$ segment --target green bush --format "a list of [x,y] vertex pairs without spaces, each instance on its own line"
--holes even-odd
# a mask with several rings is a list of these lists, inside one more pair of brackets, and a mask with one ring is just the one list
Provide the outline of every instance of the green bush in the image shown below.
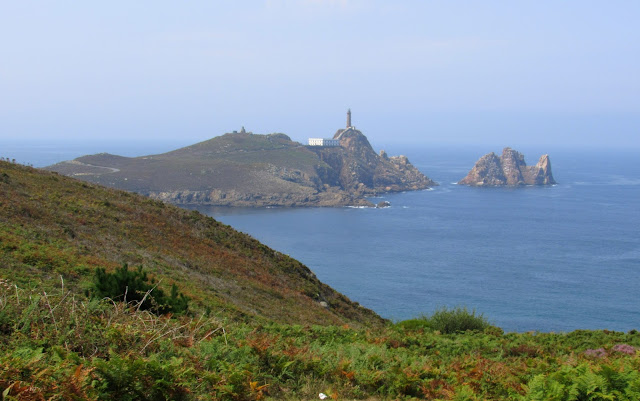
[[129,270],[128,265],[124,264],[123,266],[112,273],[107,273],[104,268],[97,268],[94,274],[91,293],[94,297],[101,298],[109,298],[116,301],[131,302],[138,304],[140,309],[147,310],[160,314],[172,313],[177,314],[185,313],[188,309],[189,298],[179,292],[175,283],[172,287],[169,297],[160,289],[155,281],[148,278],[147,273],[142,270],[142,265],[135,270]]
[[428,329],[440,332],[444,334],[449,334],[473,330],[482,331],[491,327],[491,325],[485,317],[481,314],[476,314],[475,310],[470,311],[465,307],[457,307],[450,309],[446,307],[442,307],[429,316],[423,316],[419,318],[399,322],[397,326],[412,330],[423,329]]

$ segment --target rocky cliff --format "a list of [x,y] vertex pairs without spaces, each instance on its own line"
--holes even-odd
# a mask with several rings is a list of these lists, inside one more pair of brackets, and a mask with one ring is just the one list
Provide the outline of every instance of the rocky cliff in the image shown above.
[[423,174],[411,164],[406,156],[400,156],[388,157],[385,151],[376,154],[366,137],[359,131],[352,128],[345,130],[340,130],[334,135],[334,139],[340,139],[340,146],[325,148],[319,147],[311,148],[321,160],[329,165],[333,174],[326,182],[359,196],[380,194],[379,193],[426,189],[437,184]]
[[532,185],[550,185],[555,184],[548,155],[542,155],[535,166],[527,166],[522,154],[508,147],[504,148],[501,156],[499,157],[493,152],[481,157],[467,176],[458,182],[457,184],[473,186],[509,186]]
[[88,181],[135,192],[176,204],[188,204],[240,206],[374,206],[364,196],[385,192],[424,189],[436,184],[415,168],[405,156],[391,157],[376,154],[367,139],[361,132],[351,129],[340,137],[340,147],[329,148],[304,146],[283,134],[257,135],[245,132],[226,134],[200,143],[163,154],[132,158],[103,154],[88,156],[50,166],[46,169]]

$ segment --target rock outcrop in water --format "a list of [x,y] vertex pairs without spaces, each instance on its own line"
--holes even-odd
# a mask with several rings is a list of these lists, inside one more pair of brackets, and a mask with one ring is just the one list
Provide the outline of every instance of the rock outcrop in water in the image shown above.
[[524,160],[524,156],[520,153],[508,147],[504,148],[501,156],[499,157],[493,152],[486,155],[479,159],[473,168],[466,177],[459,181],[457,184],[473,186],[510,186],[533,185],[550,185],[555,184],[548,155],[542,155],[535,166],[527,166]]

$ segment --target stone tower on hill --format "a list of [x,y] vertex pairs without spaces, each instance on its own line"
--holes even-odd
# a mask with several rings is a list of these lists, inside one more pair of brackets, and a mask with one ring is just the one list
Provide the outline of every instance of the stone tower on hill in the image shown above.
[[352,110],[348,109],[347,114],[347,120],[346,127],[347,129],[351,127],[351,111]]

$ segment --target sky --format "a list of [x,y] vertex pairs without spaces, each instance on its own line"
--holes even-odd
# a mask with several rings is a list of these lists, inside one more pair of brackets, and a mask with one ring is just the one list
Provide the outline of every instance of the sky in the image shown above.
[[640,0],[581,1],[335,0],[188,1],[184,2],[157,0],[86,2],[70,1],[0,0],[0,140],[36,141],[41,140],[181,140],[192,143],[242,128],[260,134],[282,132],[301,142],[310,137],[329,137],[345,124],[345,111],[351,107],[353,124],[374,143],[481,144],[506,146],[545,145],[640,148]]

